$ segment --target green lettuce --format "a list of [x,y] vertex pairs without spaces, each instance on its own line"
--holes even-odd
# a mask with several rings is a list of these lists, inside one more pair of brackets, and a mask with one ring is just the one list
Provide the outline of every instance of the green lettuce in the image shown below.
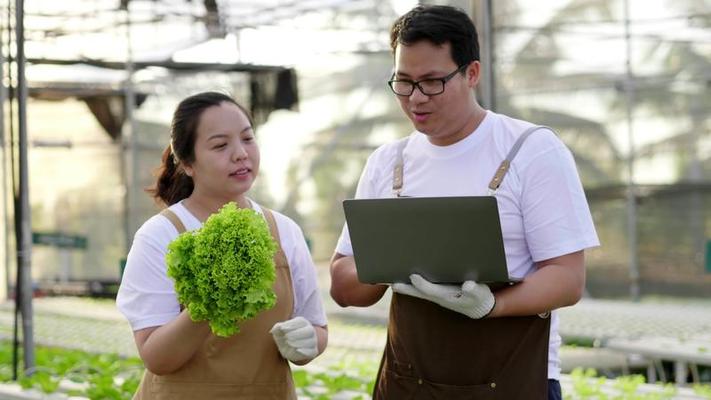
[[272,288],[275,280],[274,256],[277,246],[263,217],[253,209],[240,209],[233,203],[229,203],[208,218],[200,229],[182,233],[169,244],[166,259],[168,276],[174,280],[179,302],[186,306],[193,321],[208,320],[213,333],[218,336],[227,337],[239,332],[239,322],[255,317],[259,312],[272,308],[276,302],[276,296]]

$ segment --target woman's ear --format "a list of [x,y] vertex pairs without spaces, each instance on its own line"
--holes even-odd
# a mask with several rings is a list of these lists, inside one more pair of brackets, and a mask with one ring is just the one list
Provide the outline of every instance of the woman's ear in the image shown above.
[[192,178],[193,176],[194,171],[192,167],[183,162],[181,162],[180,165],[180,167],[186,175]]

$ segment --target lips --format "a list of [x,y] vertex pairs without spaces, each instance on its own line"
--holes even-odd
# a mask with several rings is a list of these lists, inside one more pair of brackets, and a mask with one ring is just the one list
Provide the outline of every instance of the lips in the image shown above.
[[230,177],[243,177],[247,175],[251,172],[251,169],[249,168],[244,167],[236,170],[229,174]]
[[415,121],[419,122],[423,122],[427,120],[431,114],[432,113],[426,112],[417,112],[413,111],[412,113],[414,117]]

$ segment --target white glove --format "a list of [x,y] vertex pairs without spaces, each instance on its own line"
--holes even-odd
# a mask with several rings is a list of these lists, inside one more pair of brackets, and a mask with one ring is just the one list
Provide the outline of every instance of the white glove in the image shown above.
[[278,348],[280,353],[284,358],[293,362],[306,360],[315,358],[318,354],[317,341],[317,337],[315,329],[309,321],[300,316],[286,321],[276,323],[270,331]]
[[484,284],[478,284],[474,281],[465,281],[461,286],[455,285],[435,284],[428,281],[419,275],[414,274],[409,276],[413,285],[401,283],[395,283],[391,285],[393,291],[399,293],[424,299],[435,303],[443,307],[463,314],[474,319],[479,319],[488,315],[493,309],[495,305],[495,298],[489,287]]

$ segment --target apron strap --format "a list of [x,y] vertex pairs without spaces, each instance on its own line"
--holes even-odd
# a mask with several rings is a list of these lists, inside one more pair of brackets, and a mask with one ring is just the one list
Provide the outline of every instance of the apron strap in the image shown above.
[[167,208],[161,211],[160,214],[166,218],[171,222],[178,232],[180,234],[186,231],[186,229],[184,225],[177,215],[171,210]]
[[[163,216],[169,220],[173,225],[176,229],[179,235],[187,231],[184,225],[177,215],[173,211],[168,208],[164,208],[159,214]],[[180,304],[180,311],[182,312],[185,308],[184,304]]]
[[[272,236],[277,246],[277,250],[274,256],[276,265],[282,264],[283,265],[288,265],[288,260],[284,252],[281,244],[279,232],[277,224],[272,211],[265,207],[261,206],[261,210],[268,225]],[[291,277],[289,274],[289,280],[291,281]]]
[[261,206],[262,211],[269,226],[271,232],[278,245],[280,246],[280,238],[279,233],[275,219],[271,210]]
[[396,161],[393,172],[393,183],[392,187],[395,197],[400,197],[403,185],[404,156],[403,158],[404,148],[406,147],[409,136],[396,141],[397,150],[396,157]]
[[504,178],[510,167],[511,163],[517,154],[525,140],[535,131],[541,129],[547,129],[553,132],[552,128],[545,126],[532,126],[524,131],[519,137],[510,150],[506,157],[501,163],[488,186],[489,192],[488,190],[489,195],[494,195],[502,183]]

